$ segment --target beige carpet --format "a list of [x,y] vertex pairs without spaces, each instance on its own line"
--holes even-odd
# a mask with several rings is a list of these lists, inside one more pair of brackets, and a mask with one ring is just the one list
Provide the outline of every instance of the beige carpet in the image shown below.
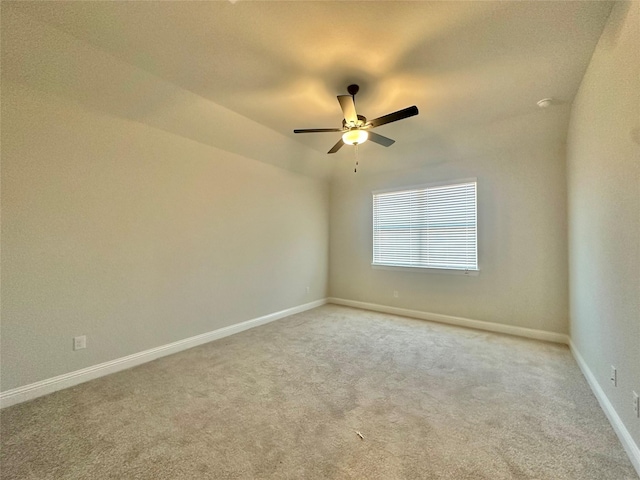
[[566,346],[557,345],[329,305],[134,368],[1,411],[1,479],[419,479],[539,479],[621,480],[638,478]]

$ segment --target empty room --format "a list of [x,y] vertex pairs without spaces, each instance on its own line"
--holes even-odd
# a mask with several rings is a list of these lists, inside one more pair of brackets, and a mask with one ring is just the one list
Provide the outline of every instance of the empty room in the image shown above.
[[7,1],[1,0],[1,188],[0,479],[268,479],[639,480],[640,465],[640,1]]

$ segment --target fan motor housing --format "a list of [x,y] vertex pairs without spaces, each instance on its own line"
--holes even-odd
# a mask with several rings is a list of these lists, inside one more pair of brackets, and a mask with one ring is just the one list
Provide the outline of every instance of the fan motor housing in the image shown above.
[[359,115],[357,115],[358,119],[357,125],[353,126],[347,126],[346,120],[344,118],[342,122],[343,129],[347,130],[349,129],[356,128],[360,128],[366,125],[367,120],[365,116]]

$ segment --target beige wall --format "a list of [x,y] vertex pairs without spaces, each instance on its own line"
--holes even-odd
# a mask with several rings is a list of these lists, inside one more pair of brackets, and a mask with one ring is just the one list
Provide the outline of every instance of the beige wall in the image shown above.
[[[2,86],[2,391],[326,297],[328,251],[328,188],[326,182],[297,174],[126,119],[89,111],[68,101],[5,80]],[[72,352],[72,336],[88,335],[88,349]]]
[[[640,420],[634,417],[632,407],[632,391],[640,392],[640,2],[616,2],[573,105],[567,149],[570,273],[570,312],[572,340],[636,442],[640,446]],[[609,380],[611,364],[618,368],[619,383],[616,389]]]
[[[496,153],[463,161],[441,161],[428,168],[367,176],[366,158],[361,158],[359,172],[344,175],[333,183],[331,193],[330,296],[345,299],[561,333],[567,332],[566,188],[564,158],[564,149],[560,146],[550,150],[542,150],[531,147],[516,151]],[[478,182],[478,235],[480,272],[478,276],[438,273],[427,270],[384,270],[372,268],[372,190],[403,187],[424,183],[463,179],[476,177]],[[393,298],[393,290],[399,291],[399,298]]]

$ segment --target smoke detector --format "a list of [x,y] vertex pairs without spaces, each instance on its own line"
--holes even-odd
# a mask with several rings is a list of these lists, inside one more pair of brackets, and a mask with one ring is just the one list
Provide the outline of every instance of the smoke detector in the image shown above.
[[545,108],[549,107],[552,103],[553,99],[551,98],[545,98],[538,101],[537,104],[540,108]]

